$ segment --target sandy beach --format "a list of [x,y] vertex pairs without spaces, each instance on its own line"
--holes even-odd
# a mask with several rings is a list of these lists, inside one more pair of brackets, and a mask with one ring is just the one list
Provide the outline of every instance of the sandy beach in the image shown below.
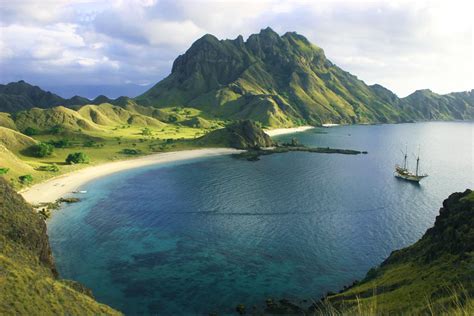
[[206,148],[204,149],[188,150],[154,154],[129,160],[117,161],[89,167],[53,178],[41,183],[35,185],[19,193],[30,203],[35,204],[43,202],[53,202],[67,194],[77,190],[82,185],[92,180],[118,172],[122,171],[146,166],[193,159],[198,158],[233,154],[240,151],[239,150],[227,148]]
[[314,126],[298,126],[300,127],[288,128],[281,128],[268,130],[264,130],[265,133],[271,137],[279,135],[288,134],[306,131],[307,130],[315,128]]

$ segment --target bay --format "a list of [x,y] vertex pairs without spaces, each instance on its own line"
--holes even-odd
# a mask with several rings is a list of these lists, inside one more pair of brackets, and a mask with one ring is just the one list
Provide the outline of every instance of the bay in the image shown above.
[[[412,124],[382,125],[360,125],[313,129],[302,133],[278,136],[274,139],[284,142],[296,137],[304,145],[366,150],[369,154],[359,156],[296,152],[263,156],[260,161],[251,162],[222,157],[150,167],[119,173],[84,185],[81,189],[87,191],[80,203],[65,206],[48,221],[48,231],[56,263],[62,277],[77,280],[92,289],[97,299],[130,315],[153,314],[207,314],[211,312],[232,313],[237,304],[242,303],[249,307],[263,304],[266,298],[288,298],[296,301],[316,299],[328,291],[336,291],[364,276],[369,269],[378,264],[394,250],[414,243],[433,224],[442,202],[451,193],[473,187],[473,122],[427,122]],[[417,185],[393,177],[393,166],[401,161],[405,145],[409,148],[409,167],[414,168],[415,156],[420,146],[421,169],[430,176]]]

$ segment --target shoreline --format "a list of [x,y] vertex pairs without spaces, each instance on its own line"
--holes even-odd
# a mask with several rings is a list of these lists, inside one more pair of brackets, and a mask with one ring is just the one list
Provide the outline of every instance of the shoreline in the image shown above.
[[307,130],[313,129],[316,127],[307,125],[306,126],[302,126],[290,128],[284,128],[270,129],[272,130],[265,129],[264,132],[271,137],[281,135],[294,133],[303,132]]
[[54,202],[60,198],[76,190],[82,185],[95,179],[112,174],[123,171],[147,166],[156,165],[172,162],[191,160],[196,158],[213,157],[233,154],[241,151],[240,150],[229,148],[204,148],[202,149],[197,149],[151,154],[133,159],[110,162],[88,167],[59,176],[34,185],[24,190],[18,192],[28,203],[34,204]]

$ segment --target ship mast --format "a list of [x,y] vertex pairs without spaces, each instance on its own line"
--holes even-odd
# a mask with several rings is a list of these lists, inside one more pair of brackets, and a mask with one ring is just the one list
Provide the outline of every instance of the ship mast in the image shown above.
[[420,157],[419,159],[420,152],[420,148],[418,146],[418,154],[416,162],[416,170],[415,175],[418,176],[419,164]]
[[406,169],[407,169],[407,147],[406,145],[406,150],[404,154],[404,163],[403,168]]

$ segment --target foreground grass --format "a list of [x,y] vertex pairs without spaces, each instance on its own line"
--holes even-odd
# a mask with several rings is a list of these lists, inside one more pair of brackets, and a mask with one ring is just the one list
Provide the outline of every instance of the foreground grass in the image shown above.
[[378,267],[370,270],[364,280],[337,294],[328,295],[323,301],[338,310],[354,310],[361,307],[374,309],[370,314],[387,314],[391,313],[411,315],[430,314],[438,315],[443,314],[474,315],[473,305],[474,289],[474,192],[467,190],[463,193],[455,193],[445,200],[433,228],[428,229],[421,239],[411,246],[395,251]]
[[59,279],[51,255],[48,238],[46,234],[46,226],[42,218],[15,192],[9,186],[4,179],[0,178],[0,311],[0,315],[120,315],[120,313],[105,305],[101,304],[94,300],[90,291],[78,283],[73,281]]
[[356,297],[354,301],[346,302],[342,302],[334,306],[330,301],[326,301],[318,306],[316,310],[309,314],[321,316],[347,316],[358,315],[362,316],[383,315],[428,315],[435,316],[439,315],[454,316],[469,316],[474,315],[474,300],[463,286],[459,285],[454,287],[446,287],[445,290],[451,294],[443,300],[442,304],[438,301],[427,297],[418,303],[423,308],[420,310],[411,309],[404,312],[397,311],[397,309],[389,310],[383,302],[378,301],[378,297],[376,293],[376,289],[373,289],[373,295],[374,299],[366,300]]

